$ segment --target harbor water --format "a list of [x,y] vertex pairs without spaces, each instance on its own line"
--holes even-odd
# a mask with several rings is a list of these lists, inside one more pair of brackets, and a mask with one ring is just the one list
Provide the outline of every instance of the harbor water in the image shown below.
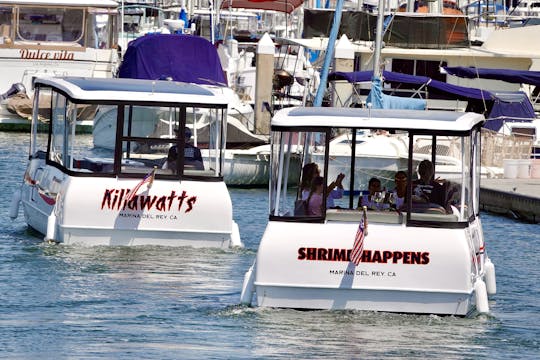
[[482,213],[482,218],[488,253],[496,267],[498,293],[490,300],[491,314],[467,318],[379,313],[358,311],[306,311],[252,308],[238,305],[244,272],[252,263],[267,222],[267,189],[230,189],[236,218],[246,249],[212,249],[141,247],[136,248],[112,247],[83,248],[44,244],[41,236],[27,228],[21,212],[16,220],[10,221],[8,214],[12,193],[21,183],[28,155],[29,134],[0,133],[0,172],[3,185],[1,215],[3,224],[0,235],[0,358],[17,359],[234,359],[268,358],[395,359],[425,358],[434,359],[534,359],[540,358],[540,269],[539,265],[540,226]]

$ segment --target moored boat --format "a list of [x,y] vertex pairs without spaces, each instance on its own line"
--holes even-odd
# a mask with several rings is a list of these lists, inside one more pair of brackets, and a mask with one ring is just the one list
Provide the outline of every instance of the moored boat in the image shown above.
[[[32,80],[40,76],[79,76],[103,78],[112,77],[118,67],[117,30],[117,2],[110,0],[33,0],[29,1],[13,0],[5,0],[0,2],[0,66],[1,70],[0,97],[0,131],[28,131],[30,124],[32,101]],[[77,131],[91,131],[92,123],[81,123]]]
[[[217,91],[192,84],[167,81],[153,81],[130,79],[106,79],[68,77],[64,78],[39,78],[35,80],[36,102],[33,114],[29,163],[20,189],[15,193],[10,215],[16,218],[21,203],[28,225],[46,236],[46,240],[68,244],[97,245],[147,245],[217,247],[242,246],[238,229],[233,219],[231,200],[222,176],[227,100]],[[75,124],[82,119],[91,119],[103,108],[116,110],[107,112],[115,117],[111,132],[115,133],[112,150],[94,147],[91,135],[75,133]],[[199,146],[207,148],[210,159],[203,165],[199,150],[190,144],[191,134],[186,125],[187,113],[206,110],[211,125],[206,139],[199,139]],[[164,117],[175,134],[169,137],[155,135],[155,128],[161,124]],[[48,107],[36,106],[48,102]],[[38,126],[43,120],[47,127]],[[137,120],[137,129],[132,125]]]
[[[278,111],[271,122],[272,140],[269,221],[260,243],[255,262],[246,274],[241,296],[241,303],[265,307],[312,309],[348,309],[393,312],[438,314],[466,316],[489,311],[488,295],[496,293],[495,270],[487,255],[479,211],[480,131],[485,118],[480,114],[437,111],[359,109],[355,108],[290,108]],[[359,132],[376,130],[403,135],[408,141],[406,193],[399,200],[388,187],[386,197],[380,190],[367,210],[359,211],[357,194],[365,190],[356,188],[355,174],[363,172],[365,163],[355,153],[356,136]],[[302,192],[297,188],[291,188],[284,179],[297,165],[287,160],[293,155],[303,158],[302,166],[313,161],[313,148],[324,155],[324,162],[319,167],[323,185],[332,182],[329,175],[332,160],[331,133],[347,134],[351,140],[348,161],[344,156],[339,159],[349,170],[349,176],[342,180],[354,189],[328,209],[325,204],[331,189],[312,187],[306,211],[297,211]],[[438,143],[452,141],[460,148],[460,172],[451,179],[434,179],[432,175],[437,172]],[[414,144],[420,139],[423,143],[431,137],[429,156],[432,172],[425,184],[414,166]]]

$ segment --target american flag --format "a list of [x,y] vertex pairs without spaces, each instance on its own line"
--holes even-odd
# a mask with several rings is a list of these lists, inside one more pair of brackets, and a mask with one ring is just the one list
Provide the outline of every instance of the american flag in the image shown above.
[[134,188],[130,190],[129,195],[126,201],[128,202],[132,200],[136,195],[140,188],[140,187],[146,183],[148,183],[148,187],[150,188],[153,182],[155,174],[156,169],[154,166],[154,169],[144,176]]
[[356,267],[358,266],[362,259],[362,255],[364,246],[364,240],[367,235],[367,219],[366,208],[364,205],[363,210],[363,215],[357,230],[353,247],[350,257],[350,261],[354,263]]

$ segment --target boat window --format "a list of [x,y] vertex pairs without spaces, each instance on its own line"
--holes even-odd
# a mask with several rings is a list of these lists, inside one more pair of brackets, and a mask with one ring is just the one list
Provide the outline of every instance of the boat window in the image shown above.
[[51,91],[49,88],[37,87],[34,93],[33,107],[38,108],[39,103],[39,120],[32,122],[31,135],[32,133],[31,139],[30,156],[40,156],[46,153],[48,144],[48,137],[49,125],[51,122]]
[[329,143],[328,181],[338,181],[338,174],[344,174],[342,182],[343,194],[341,199],[334,200],[336,206],[327,208],[326,217],[328,221],[347,221],[360,222],[362,210],[365,206],[370,223],[402,223],[407,180],[408,134],[401,131],[391,131],[380,129],[341,129],[333,132],[334,136]]
[[67,159],[67,147],[69,142],[70,130],[69,125],[66,121],[66,98],[62,95],[54,91],[52,94],[51,122],[52,128],[49,156],[49,160],[53,161],[60,165],[64,166]]
[[12,8],[8,7],[0,7],[0,45],[8,43],[12,41],[13,36],[12,32],[13,28],[12,25],[12,21],[13,17]]
[[270,202],[271,216],[289,218],[312,219],[323,219],[325,207],[323,202],[326,180],[325,164],[326,142],[327,136],[326,132],[312,132],[288,131],[286,132],[273,132],[271,140],[272,151],[271,156],[272,169],[270,183]]
[[471,139],[472,153],[472,164],[473,174],[472,185],[472,189],[474,189],[474,194],[472,199],[474,206],[473,205],[475,215],[478,216],[480,211],[480,188],[481,166],[481,131],[478,129],[474,129]]
[[86,38],[85,46],[90,48],[109,49],[113,47],[118,41],[117,36],[118,32],[117,28],[116,19],[117,14],[111,10],[92,8],[88,12],[87,26],[85,30]]
[[17,40],[41,42],[82,42],[84,18],[84,9],[64,8],[57,8],[29,7],[21,6],[18,12],[18,19]]
[[222,140],[224,136],[221,124],[225,115],[223,109],[202,108],[194,107],[173,107],[128,106],[124,111],[124,122],[122,148],[122,165],[121,172],[131,173],[144,171],[154,167],[158,168],[158,173],[170,175],[205,176],[217,177],[221,176]]
[[471,183],[472,179],[471,166],[473,166],[471,155],[471,141],[470,137],[448,136],[414,135],[412,141],[413,147],[410,152],[412,159],[412,175],[409,182],[411,196],[410,203],[410,220],[432,222],[466,222],[471,214],[472,198],[475,194],[471,190]]

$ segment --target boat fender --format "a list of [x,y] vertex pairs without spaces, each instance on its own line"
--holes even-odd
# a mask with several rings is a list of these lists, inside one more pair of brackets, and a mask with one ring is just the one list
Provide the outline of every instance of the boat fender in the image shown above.
[[478,278],[475,282],[474,284],[474,288],[476,299],[476,307],[478,312],[484,314],[489,312],[488,296],[487,295],[486,285],[482,279]]
[[250,306],[251,305],[254,292],[254,282],[255,278],[254,273],[254,263],[245,274],[240,299],[241,304]]
[[484,264],[485,273],[485,277],[486,287],[488,295],[492,295],[496,294],[496,282],[495,267],[494,265],[488,257]]
[[12,196],[9,213],[10,218],[13,220],[17,218],[19,211],[19,206],[21,199],[21,189],[16,189]]
[[238,224],[234,221],[233,222],[232,226],[231,241],[231,246],[236,247],[243,247],[243,244],[240,237],[240,233]]
[[56,216],[54,211],[54,209],[48,217],[47,226],[45,241],[54,241],[55,239],[56,225]]

